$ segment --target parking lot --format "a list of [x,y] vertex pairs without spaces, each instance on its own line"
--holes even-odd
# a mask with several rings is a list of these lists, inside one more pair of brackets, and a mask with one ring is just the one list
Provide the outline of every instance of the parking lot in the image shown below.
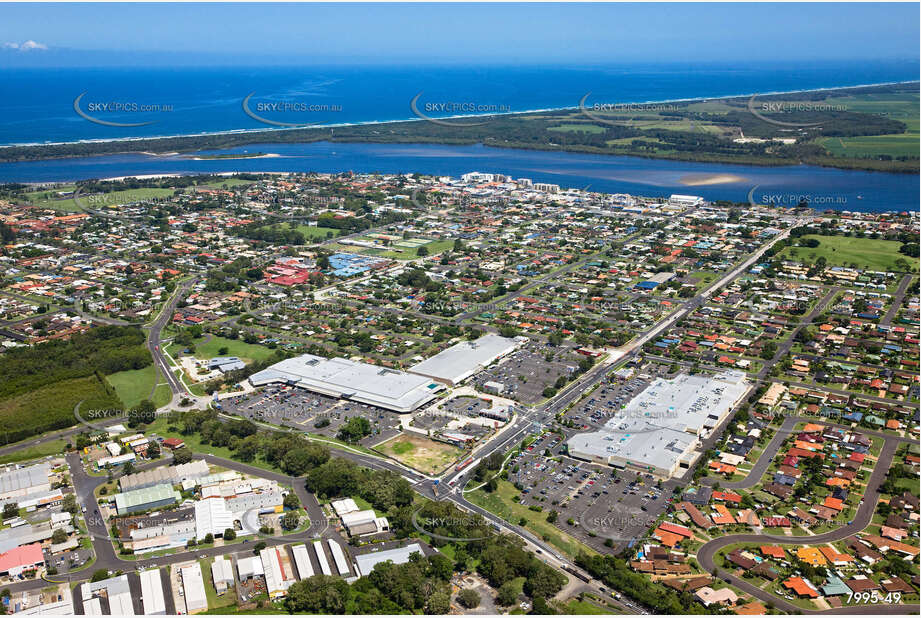
[[545,388],[554,386],[559,377],[564,376],[568,378],[578,367],[583,357],[567,348],[531,342],[494,365],[481,372],[473,378],[472,382],[478,390],[485,392],[497,392],[485,385],[488,381],[504,386],[497,394],[528,404],[533,404],[545,399],[543,392]]
[[[542,506],[544,513],[554,509],[559,514],[555,526],[590,546],[607,551],[623,549],[633,541],[643,538],[651,524],[667,509],[674,482],[666,483],[659,487],[651,476],[582,462],[558,454],[562,445],[559,434],[551,435],[535,443],[532,451],[527,451],[511,462],[509,480],[522,488],[520,503],[524,506]],[[545,455],[547,449],[555,456],[552,460]]]
[[248,395],[226,399],[221,402],[223,411],[258,421],[291,428],[328,437],[335,437],[341,427],[349,418],[358,416],[368,419],[372,426],[372,434],[361,442],[373,444],[399,431],[400,419],[399,414],[364,404],[333,398],[290,386],[272,385]]

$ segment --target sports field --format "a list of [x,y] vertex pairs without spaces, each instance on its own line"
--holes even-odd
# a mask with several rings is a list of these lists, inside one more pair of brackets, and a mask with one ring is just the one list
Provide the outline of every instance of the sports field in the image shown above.
[[825,257],[828,265],[854,267],[862,270],[904,272],[906,268],[895,265],[896,261],[902,259],[907,263],[911,272],[917,272],[917,259],[908,257],[899,253],[900,243],[896,241],[838,236],[804,235],[802,239],[817,239],[820,244],[817,248],[799,247],[787,247],[780,254],[781,259],[793,260],[811,264],[821,257]]

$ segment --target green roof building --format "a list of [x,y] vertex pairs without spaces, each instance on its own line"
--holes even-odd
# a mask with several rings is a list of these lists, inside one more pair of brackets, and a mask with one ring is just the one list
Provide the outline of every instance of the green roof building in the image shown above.
[[165,483],[117,494],[114,497],[118,515],[124,515],[174,504],[181,501],[181,494],[173,488],[171,484]]

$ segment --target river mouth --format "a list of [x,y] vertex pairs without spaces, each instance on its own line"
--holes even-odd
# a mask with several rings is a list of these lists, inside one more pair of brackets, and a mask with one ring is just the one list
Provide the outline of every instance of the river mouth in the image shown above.
[[[797,204],[804,199],[818,208],[862,212],[915,211],[919,200],[918,175],[850,170],[803,165],[775,167],[641,158],[627,156],[496,148],[482,145],[398,144],[363,142],[312,142],[281,144],[255,144],[244,147],[200,151],[165,157],[131,153],[0,163],[0,182],[42,183],[69,182],[93,178],[148,177],[153,176],[242,173],[339,173],[346,171],[395,175],[412,172],[432,176],[457,178],[473,170],[558,185],[563,192],[568,187],[602,193],[623,193],[666,200],[673,194],[695,194],[706,200],[785,207]],[[250,157],[254,153],[273,153],[274,157]]]

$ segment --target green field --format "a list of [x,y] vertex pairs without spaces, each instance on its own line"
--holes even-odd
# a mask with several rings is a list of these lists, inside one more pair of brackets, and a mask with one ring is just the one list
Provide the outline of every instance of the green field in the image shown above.
[[[373,248],[350,245],[337,244],[332,248],[337,251],[398,260],[412,260],[418,258],[417,252],[417,248],[403,248],[395,246],[388,248]],[[425,247],[429,256],[437,255],[453,247],[454,240],[434,240],[421,245]]]
[[69,438],[61,438],[40,444],[22,448],[6,455],[0,455],[0,464],[4,464],[16,462],[27,461],[51,455],[59,455],[63,454],[68,443],[72,443]]
[[[174,194],[174,189],[158,188],[140,188],[108,193],[101,195],[86,195],[79,198],[85,208],[104,210],[106,208],[148,199],[168,197]],[[39,191],[27,194],[33,205],[65,212],[81,212],[84,210],[71,198],[61,199],[55,197],[56,191]]]
[[[319,242],[327,239],[330,232],[333,238],[339,236],[341,231],[339,229],[320,226],[313,226],[302,224],[298,224],[293,227],[302,234],[307,242]],[[287,229],[292,229],[285,223],[278,223],[259,229],[277,229],[283,226]]]
[[895,264],[896,260],[903,259],[908,263],[913,273],[917,271],[917,260],[899,253],[900,243],[896,241],[838,236],[805,235],[801,239],[816,239],[821,243],[817,248],[801,247],[787,247],[780,253],[780,258],[808,263],[813,263],[820,257],[825,257],[829,266],[856,266],[856,268],[865,270],[903,272]]
[[132,408],[144,400],[149,398],[156,382],[157,374],[155,366],[151,364],[146,367],[138,370],[123,371],[107,376],[107,380],[115,388],[116,392],[126,408]]
[[[271,356],[275,351],[261,344],[249,344],[240,339],[227,339],[213,334],[208,342],[195,341],[195,357],[199,359],[208,359],[219,356],[219,350],[224,347],[228,348],[227,356],[236,356],[245,361],[262,360]],[[171,354],[174,348],[170,348]]]
[[835,156],[850,157],[876,156],[881,155],[918,157],[921,144],[919,137],[919,95],[910,93],[890,93],[888,94],[869,94],[856,97],[846,97],[830,98],[823,102],[833,105],[845,105],[848,111],[881,114],[906,124],[906,132],[902,134],[848,137],[842,138],[834,137],[822,138],[817,141]]
[[38,388],[0,401],[0,442],[6,443],[4,436],[11,437],[13,442],[30,435],[73,426],[78,422],[73,412],[75,405],[83,400],[80,410],[84,412],[94,409],[104,410],[124,408],[113,389],[92,375],[63,381]]
[[559,126],[547,128],[551,131],[562,132],[578,132],[601,133],[605,132],[603,128],[594,124],[586,123],[584,124],[563,124]]

